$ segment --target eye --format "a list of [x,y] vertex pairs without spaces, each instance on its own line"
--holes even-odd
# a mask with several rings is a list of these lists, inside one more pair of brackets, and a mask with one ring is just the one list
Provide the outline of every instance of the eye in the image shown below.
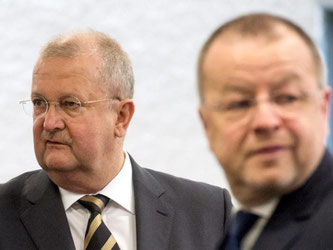
[[34,97],[33,99],[32,97],[32,102],[34,107],[45,107],[46,105],[46,101],[43,99],[42,98]]
[[242,110],[250,108],[253,104],[254,103],[253,100],[247,99],[243,99],[245,100],[234,101],[227,104],[225,108],[226,110],[233,111]]
[[299,99],[299,97],[295,95],[291,94],[280,94],[282,95],[278,95],[273,98],[275,103],[282,105],[285,104],[291,104],[297,102]]
[[59,101],[59,103],[62,109],[67,110],[76,110],[80,109],[81,105],[80,101],[75,97],[65,97]]

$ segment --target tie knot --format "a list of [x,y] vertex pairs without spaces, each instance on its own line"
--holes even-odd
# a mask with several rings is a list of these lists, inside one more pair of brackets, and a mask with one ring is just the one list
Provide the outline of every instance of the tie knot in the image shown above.
[[239,211],[235,216],[234,220],[232,224],[231,231],[230,233],[234,235],[238,238],[238,239],[240,242],[245,235],[250,229],[254,224],[258,218],[258,216],[254,214],[247,212],[243,211]]
[[102,213],[102,212],[109,200],[110,199],[100,194],[96,194],[98,195],[86,195],[81,198],[78,202],[86,208],[92,213],[96,212],[98,213]]

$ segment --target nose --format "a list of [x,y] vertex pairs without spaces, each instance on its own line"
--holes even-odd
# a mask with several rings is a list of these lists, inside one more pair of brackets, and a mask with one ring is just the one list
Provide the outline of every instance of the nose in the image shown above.
[[52,105],[50,104],[48,109],[44,116],[44,120],[43,125],[44,130],[48,131],[61,130],[65,128],[65,124],[63,119],[61,115],[58,111],[56,107],[56,104]]
[[278,111],[272,102],[268,101],[261,101],[260,103],[259,101],[253,111],[251,124],[254,131],[257,135],[269,134],[279,129],[281,125],[282,121]]

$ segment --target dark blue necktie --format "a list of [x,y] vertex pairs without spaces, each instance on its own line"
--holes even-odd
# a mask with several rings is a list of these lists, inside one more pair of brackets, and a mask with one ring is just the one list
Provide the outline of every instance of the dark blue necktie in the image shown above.
[[225,250],[239,250],[241,249],[240,245],[242,240],[245,235],[250,229],[254,224],[258,218],[258,216],[254,214],[243,211],[238,211],[232,220],[229,232],[226,239]]

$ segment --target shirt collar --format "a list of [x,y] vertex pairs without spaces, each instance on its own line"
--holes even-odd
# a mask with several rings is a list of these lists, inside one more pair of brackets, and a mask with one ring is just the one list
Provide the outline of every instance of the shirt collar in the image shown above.
[[235,210],[235,212],[239,212],[237,211],[242,210],[250,212],[257,215],[262,218],[267,218],[267,219],[271,216],[277,205],[279,201],[278,197],[273,199],[261,205],[249,208],[244,206],[241,203]]
[[[101,190],[96,193],[102,194],[106,196],[118,204],[131,213],[135,214],[133,183],[132,180],[132,169],[131,164],[128,153],[126,151],[125,156],[125,161],[123,166],[119,173]],[[69,209],[73,204],[85,194],[78,194],[64,189],[59,187],[61,197],[65,210]]]

